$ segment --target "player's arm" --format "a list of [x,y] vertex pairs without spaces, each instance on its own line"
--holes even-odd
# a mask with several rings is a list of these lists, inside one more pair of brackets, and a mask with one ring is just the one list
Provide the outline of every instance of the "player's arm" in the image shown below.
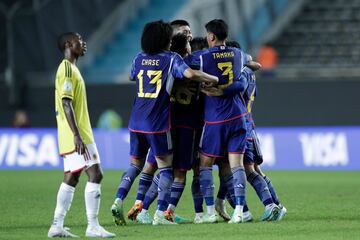
[[75,150],[78,154],[83,155],[84,155],[85,159],[90,159],[90,158],[86,145],[83,140],[80,133],[77,122],[75,116],[73,107],[72,102],[72,100],[68,98],[62,98],[62,104],[67,121],[74,135],[74,138]]
[[240,78],[235,80],[232,84],[223,89],[217,88],[216,87],[204,88],[201,91],[207,95],[210,96],[215,96],[232,95],[237,94],[244,91],[247,88],[248,84],[247,78],[251,77],[252,71],[251,69],[245,69],[241,74]]
[[254,71],[258,71],[257,70],[261,69],[262,65],[259,63],[255,61],[252,60],[248,62],[244,65]]
[[201,82],[216,84],[219,81],[218,77],[214,76],[198,70],[194,70],[190,68],[188,68],[183,72],[184,77],[190,79],[194,81]]

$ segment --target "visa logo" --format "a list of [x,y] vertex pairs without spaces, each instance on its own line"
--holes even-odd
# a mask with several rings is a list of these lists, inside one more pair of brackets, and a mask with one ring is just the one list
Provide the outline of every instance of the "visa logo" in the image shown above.
[[302,146],[303,158],[305,166],[319,166],[323,167],[334,166],[345,166],[348,164],[349,160],[347,143],[347,139],[345,133],[339,133],[330,132],[326,133],[303,133],[298,136],[299,141],[300,141]]
[[56,137],[50,134],[38,135],[33,133],[21,134],[23,135],[15,134],[4,134],[0,135],[0,166],[15,167],[40,167],[45,165],[49,166],[59,166],[59,157],[57,147]]

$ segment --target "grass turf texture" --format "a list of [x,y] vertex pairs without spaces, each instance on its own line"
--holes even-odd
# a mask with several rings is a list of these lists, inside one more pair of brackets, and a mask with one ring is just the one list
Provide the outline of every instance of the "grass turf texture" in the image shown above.
[[[248,205],[256,220],[255,222],[236,225],[231,225],[224,222],[202,225],[188,224],[173,226],[148,226],[136,224],[129,220],[127,226],[114,226],[110,212],[110,208],[122,174],[120,171],[106,170],[102,188],[102,199],[100,211],[100,222],[107,230],[116,233],[118,239],[207,239],[318,239],[360,239],[360,213],[359,209],[360,189],[359,185],[360,171],[268,171],[268,175],[272,180],[282,201],[289,211],[283,222],[257,222],[263,211],[263,208],[251,186],[248,185]],[[51,223],[54,211],[57,191],[62,178],[62,171],[0,171],[0,239],[46,239],[48,229]],[[86,219],[83,192],[87,177],[83,175],[77,188],[71,208],[65,220],[65,226],[71,227],[71,232],[84,238],[86,226]],[[193,219],[194,213],[190,188],[192,174],[189,172],[187,186],[177,209],[177,213],[182,216]],[[138,182],[136,181],[125,202],[126,211],[131,207],[135,199]],[[218,185],[218,178],[215,176],[216,192]],[[155,203],[149,211],[154,214]]]

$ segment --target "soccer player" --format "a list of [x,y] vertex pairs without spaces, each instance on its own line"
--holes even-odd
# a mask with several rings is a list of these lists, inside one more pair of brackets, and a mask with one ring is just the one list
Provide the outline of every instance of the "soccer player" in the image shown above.
[[200,71],[193,70],[186,65],[181,57],[177,54],[169,51],[171,40],[173,30],[169,24],[162,21],[156,21],[145,24],[141,39],[141,46],[143,51],[136,56],[133,62],[130,77],[131,79],[136,81],[137,95],[135,99],[129,125],[130,135],[130,153],[132,166],[138,170],[133,172],[131,175],[127,172],[122,179],[117,196],[112,207],[112,212],[116,222],[122,222],[125,220],[123,214],[123,192],[127,193],[134,179],[140,172],[145,162],[145,157],[150,147],[153,152],[160,172],[158,195],[158,207],[153,219],[153,225],[172,223],[165,219],[164,211],[167,207],[166,197],[170,192],[170,188],[173,180],[172,161],[172,143],[170,133],[170,95],[174,79],[177,78],[181,79],[186,78],[191,80],[213,84],[218,82],[218,78]]
[[173,35],[176,36],[174,35],[182,34],[186,36],[188,41],[189,41],[190,43],[193,38],[191,30],[190,25],[186,20],[180,19],[178,19],[173,21],[169,24],[172,26],[173,30]]
[[[217,222],[217,217],[215,213],[214,198],[214,185],[212,173],[212,167],[216,158],[228,156],[233,178],[234,195],[236,206],[232,217],[228,223],[241,223],[243,220],[243,208],[245,203],[246,183],[246,176],[243,164],[243,154],[245,150],[246,126],[244,117],[247,113],[244,103],[239,94],[218,97],[206,96],[204,117],[205,123],[200,144],[201,151],[200,160],[200,178],[201,190],[207,206],[207,214],[203,216],[202,223],[212,223]],[[219,84],[218,88],[224,89],[236,79],[240,79],[244,61],[244,54],[240,49],[225,47],[225,41],[228,35],[228,26],[222,19],[216,19],[209,22],[205,25],[207,32],[207,39],[209,47],[198,59],[201,69],[205,72],[215,75],[219,77]]]
[[107,232],[98,222],[98,215],[100,203],[102,172],[100,165],[100,159],[94,139],[90,122],[88,111],[85,87],[85,83],[79,70],[76,65],[78,58],[84,55],[86,51],[86,44],[78,33],[68,32],[59,36],[58,41],[58,46],[60,50],[64,55],[64,59],[59,66],[57,71],[55,85],[55,94],[56,116],[58,131],[58,135],[59,151],[63,158],[64,162],[64,178],[57,195],[57,200],[53,222],[48,233],[48,237],[78,237],[63,228],[63,224],[66,214],[70,208],[73,198],[76,186],[79,180],[81,173],[84,168],[88,177],[88,181],[85,188],[85,201],[88,224],[86,231],[86,237],[115,237],[115,234]]
[[[154,179],[154,173],[156,172],[157,168],[155,157],[153,155],[153,151],[149,151],[147,158],[145,167],[141,171],[139,183],[138,190],[135,202],[132,208],[128,212],[128,218],[132,220],[136,220],[138,213],[142,211],[143,206],[143,202],[146,194],[149,189],[149,192],[147,202],[148,204],[151,203],[156,196],[154,189],[157,189],[158,177]],[[171,22],[170,24],[173,30],[173,36],[181,35],[185,35],[188,41],[192,40],[192,36],[189,23],[187,21],[180,19]],[[191,52],[191,49],[189,45],[181,51]],[[143,218],[147,220],[150,219],[146,216],[140,218]],[[181,56],[185,54],[181,54],[178,52]],[[187,89],[181,88],[185,91]],[[178,86],[179,89],[182,86]],[[173,42],[176,44],[177,41]]]
[[[250,55],[247,55],[247,59],[242,76],[247,80],[247,87],[242,94],[249,114],[246,115],[247,131],[247,135],[246,148],[244,160],[245,170],[248,182],[251,184],[265,207],[264,213],[259,220],[263,221],[280,220],[286,213],[286,208],[281,205],[278,208],[279,202],[276,193],[273,187],[268,185],[264,176],[265,176],[258,165],[263,161],[258,139],[255,130],[255,124],[251,113],[256,93],[256,83],[254,71],[260,69],[261,65],[253,61]],[[252,221],[252,216],[246,204],[244,207],[244,221]],[[235,41],[226,42],[227,46],[235,47],[241,49],[239,43]],[[229,91],[236,90],[233,86],[228,86],[228,91],[231,87],[233,89]]]
[[[195,114],[198,112],[197,99],[196,95],[198,84],[194,82],[187,82],[175,79],[176,86],[173,88],[171,96],[171,120],[172,122],[171,131],[173,143],[173,158],[174,182],[172,183],[170,196],[167,200],[169,203],[168,207],[165,213],[165,218],[170,221],[179,223],[187,221],[174,213],[175,209],[185,187],[186,173],[192,166],[195,130],[198,123],[200,114]],[[148,209],[155,198],[155,189],[157,189],[158,177],[156,176],[149,190],[146,194],[141,213],[137,216],[137,221],[145,224],[150,222],[150,217],[148,213]],[[186,57],[191,52],[187,36],[182,34],[178,34],[173,36],[170,50],[177,53],[182,57]]]

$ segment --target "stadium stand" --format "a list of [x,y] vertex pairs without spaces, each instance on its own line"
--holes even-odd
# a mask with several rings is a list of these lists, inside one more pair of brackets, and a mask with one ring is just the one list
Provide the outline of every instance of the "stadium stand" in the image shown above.
[[150,0],[143,8],[139,9],[138,13],[130,19],[125,28],[115,33],[113,39],[104,46],[104,50],[102,54],[98,55],[93,63],[85,67],[85,75],[90,83],[106,83],[126,81],[128,72],[133,58],[140,50],[140,38],[144,22],[146,22],[157,19],[170,20],[178,10],[184,3],[184,1],[172,1]]
[[316,1],[307,1],[299,15],[289,24],[279,37],[274,40],[273,44],[279,54],[279,60],[281,65],[304,68],[333,67],[335,66],[348,68],[357,67],[360,62],[360,27],[360,1],[356,0],[335,0],[330,2],[326,0],[320,0]]

